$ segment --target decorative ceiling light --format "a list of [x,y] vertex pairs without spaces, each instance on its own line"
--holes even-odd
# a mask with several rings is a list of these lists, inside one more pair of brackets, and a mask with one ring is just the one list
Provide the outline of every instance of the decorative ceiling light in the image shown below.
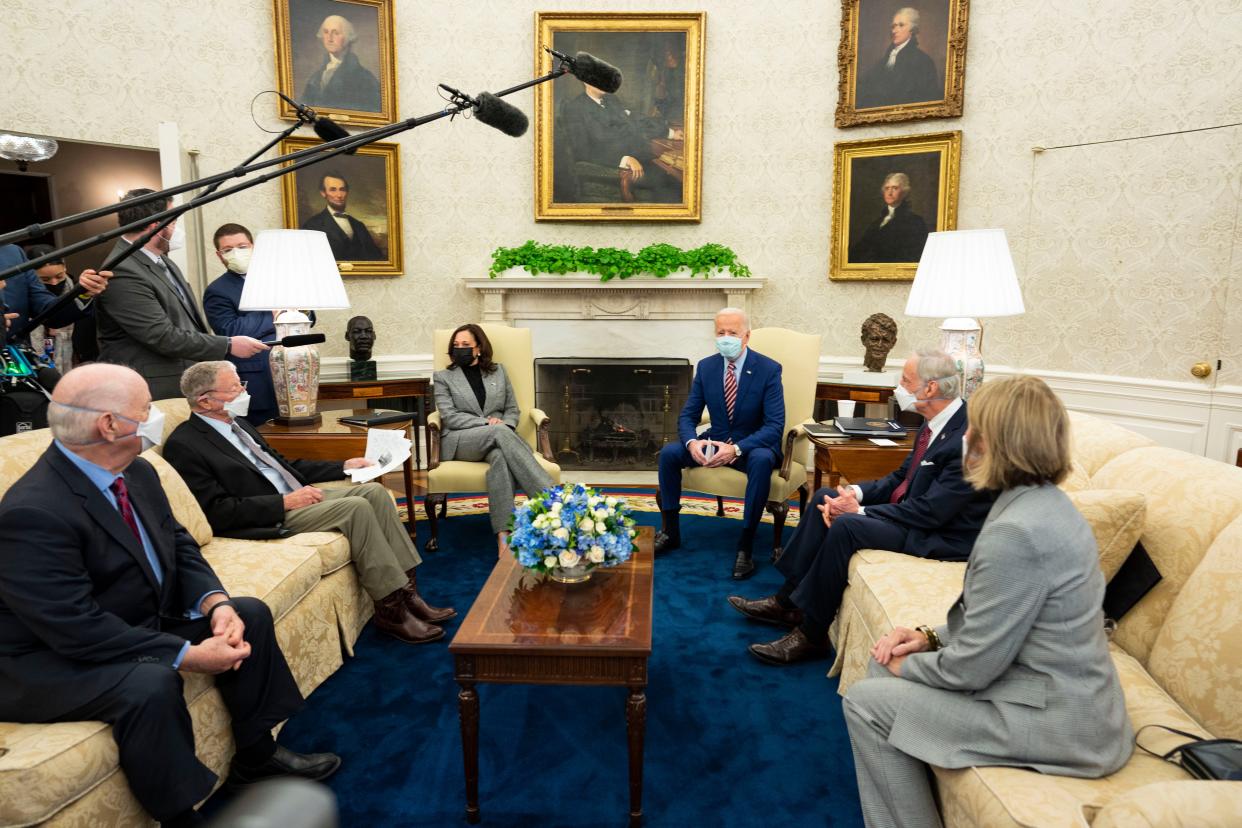
[[20,135],[8,133],[0,133],[0,158],[17,162],[18,169],[23,172],[27,170],[29,162],[45,161],[54,156],[58,149],[58,144],[55,140],[48,138]]

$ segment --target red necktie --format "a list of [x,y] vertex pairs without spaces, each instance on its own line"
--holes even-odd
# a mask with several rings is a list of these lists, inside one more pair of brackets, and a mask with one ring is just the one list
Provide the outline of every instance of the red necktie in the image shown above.
[[123,479],[118,477],[109,487],[116,499],[118,508],[122,517],[137,539],[141,542],[141,537],[127,489]]
[[909,468],[905,478],[893,492],[890,498],[890,503],[898,503],[906,494],[912,480],[929,445],[931,432],[929,427],[924,426],[919,434]]
[[728,362],[727,371],[724,386],[725,398],[727,414],[730,422],[733,418],[738,387],[737,383],[735,362]]

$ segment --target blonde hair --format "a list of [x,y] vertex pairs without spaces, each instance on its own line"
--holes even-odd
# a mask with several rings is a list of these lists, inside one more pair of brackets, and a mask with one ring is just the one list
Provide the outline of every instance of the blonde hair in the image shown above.
[[[1033,376],[1017,376],[983,383],[969,400],[970,437],[967,448],[972,458],[964,476],[977,489],[1004,490],[1020,486],[1062,482],[1071,468],[1069,420],[1065,407],[1043,380]],[[981,442],[984,451],[978,452]]]

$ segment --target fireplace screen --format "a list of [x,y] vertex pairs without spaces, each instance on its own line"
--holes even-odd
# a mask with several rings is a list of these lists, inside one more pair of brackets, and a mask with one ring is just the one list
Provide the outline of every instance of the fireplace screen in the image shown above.
[[612,470],[654,470],[661,445],[677,438],[677,418],[689,394],[692,372],[690,363],[683,359],[536,358],[536,405],[551,417],[551,442],[557,462],[565,469]]

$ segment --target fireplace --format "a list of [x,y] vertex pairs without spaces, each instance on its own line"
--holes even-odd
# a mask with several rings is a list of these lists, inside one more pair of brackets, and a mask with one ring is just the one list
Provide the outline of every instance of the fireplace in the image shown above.
[[677,437],[677,418],[688,397],[693,367],[687,359],[659,358],[612,359],[606,358],[539,358],[535,360],[536,405],[551,417],[550,439],[556,460],[566,470],[654,470],[661,445]]

